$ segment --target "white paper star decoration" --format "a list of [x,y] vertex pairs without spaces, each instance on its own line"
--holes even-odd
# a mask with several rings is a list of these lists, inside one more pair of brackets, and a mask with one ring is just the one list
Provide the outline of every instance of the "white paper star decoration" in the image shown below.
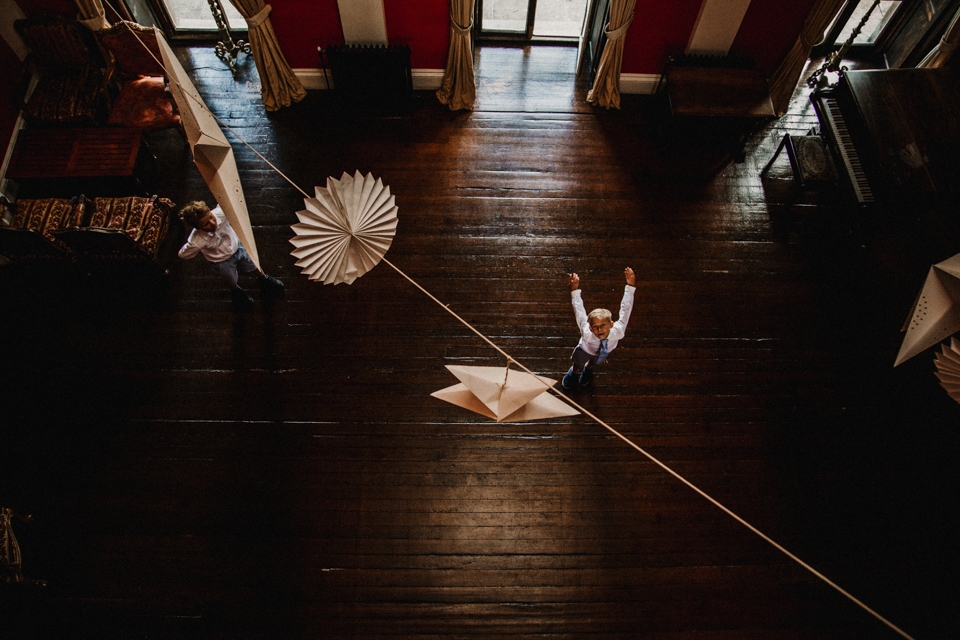
[[545,392],[557,382],[551,379],[501,367],[447,365],[447,367],[462,383],[435,392],[430,395],[475,412],[500,422],[516,422],[576,415],[581,413],[554,395]]
[[904,327],[906,333],[894,366],[898,365],[917,354],[945,339],[960,329],[960,253],[931,267],[925,282]]

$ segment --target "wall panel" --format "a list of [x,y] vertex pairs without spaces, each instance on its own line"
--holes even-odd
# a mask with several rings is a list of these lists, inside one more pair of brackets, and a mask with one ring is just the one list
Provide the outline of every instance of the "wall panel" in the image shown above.
[[343,44],[342,30],[336,0],[274,0],[271,17],[277,37],[286,58],[292,68],[318,68],[320,64],[317,48],[337,44]]
[[777,0],[753,0],[745,16],[739,32],[730,51],[730,55],[748,56],[753,58],[759,67],[765,70],[768,74],[774,70],[799,33],[805,18],[809,13],[815,0],[798,0],[794,2],[784,2]]
[[701,0],[637,0],[634,20],[626,35],[622,72],[647,74],[660,73],[667,58],[672,55],[683,53],[685,49],[700,9]]
[[421,0],[417,3],[406,0],[384,0],[387,28],[390,43],[411,46],[411,64],[414,69],[444,69],[446,65],[447,53],[449,45],[449,0]]

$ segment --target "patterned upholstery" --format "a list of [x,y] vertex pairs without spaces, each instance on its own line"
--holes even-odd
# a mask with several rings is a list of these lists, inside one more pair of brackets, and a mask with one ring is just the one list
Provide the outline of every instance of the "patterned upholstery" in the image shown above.
[[53,198],[44,199],[25,199],[17,202],[9,225],[0,226],[0,253],[14,260],[71,259],[70,248],[56,236],[57,232],[81,223],[83,215],[83,207],[77,205],[75,201]]
[[139,242],[142,249],[153,258],[157,256],[160,246],[169,229],[171,217],[175,207],[173,202],[165,198],[157,198],[153,212],[144,226]]
[[87,227],[122,231],[132,240],[151,258],[156,257],[161,242],[169,228],[170,214],[175,206],[169,199],[154,197],[149,198],[139,197],[113,198],[95,198]]
[[38,83],[25,110],[25,117],[32,122],[54,123],[67,125],[93,122],[102,117],[102,108],[103,101],[100,92],[102,76],[98,69],[88,67],[66,73],[54,72],[44,75]]
[[16,212],[11,225],[12,228],[33,230],[38,232],[58,248],[64,251],[69,249],[57,239],[54,233],[72,226],[79,226],[83,215],[83,208],[72,201],[56,198],[45,199],[27,199],[19,200],[16,204]]
[[101,44],[112,56],[116,74],[125,80],[143,76],[165,77],[160,48],[153,29],[128,21],[121,21],[106,29],[96,33]]
[[100,69],[101,62],[91,32],[75,21],[57,16],[42,16],[14,21],[14,27],[30,50],[29,61],[39,74],[39,82],[25,107],[25,116],[30,122],[60,125],[91,124],[102,122],[106,111],[105,81]]
[[84,199],[80,197],[70,201],[56,198],[36,199],[22,199],[17,202],[9,225],[0,225],[0,252],[13,260],[49,258],[72,259],[76,257],[89,261],[146,260],[155,262],[162,242],[167,235],[175,205],[167,198],[130,196],[126,197]]
[[36,58],[38,63],[45,68],[78,68],[94,64],[96,60],[91,49],[92,42],[84,27],[75,21],[47,14],[15,21],[15,28]]

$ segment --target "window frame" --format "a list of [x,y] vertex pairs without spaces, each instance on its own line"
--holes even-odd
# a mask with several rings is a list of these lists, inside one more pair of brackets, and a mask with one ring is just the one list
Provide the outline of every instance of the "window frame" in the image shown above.
[[[169,41],[186,42],[186,41],[213,42],[221,40],[221,33],[219,29],[191,29],[177,28],[166,6],[165,0],[126,0],[132,4],[144,5],[152,14],[156,22],[155,26],[159,27]],[[229,25],[230,34],[233,40],[248,40],[248,31],[245,23],[241,26]],[[229,0],[220,0],[221,4],[229,2]]]
[[[878,38],[871,44],[854,44],[849,48],[845,57],[855,59],[867,59],[878,56],[897,29],[910,9],[923,0],[902,0],[893,15],[884,26]],[[820,57],[829,55],[833,51],[844,44],[838,40],[861,1],[862,0],[847,0],[837,15],[821,43],[814,46],[811,53],[811,57]]]

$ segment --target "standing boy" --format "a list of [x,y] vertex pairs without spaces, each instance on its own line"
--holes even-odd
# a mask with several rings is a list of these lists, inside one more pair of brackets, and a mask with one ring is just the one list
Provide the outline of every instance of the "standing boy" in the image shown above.
[[613,323],[611,311],[601,308],[595,309],[588,315],[585,311],[579,286],[580,278],[576,273],[567,274],[571,293],[571,300],[581,338],[571,357],[573,364],[562,380],[562,386],[568,390],[575,390],[578,386],[582,388],[589,384],[593,376],[593,368],[605,361],[624,335],[633,306],[635,287],[635,275],[631,267],[627,267],[624,271],[626,282],[618,319]]
[[[239,272],[250,273],[259,271],[242,246],[237,235],[218,205],[212,211],[204,201],[192,201],[180,211],[180,218],[187,224],[193,227],[185,243],[178,253],[180,258],[189,259],[201,252],[214,269],[229,285],[233,302],[236,307],[242,310],[251,310],[255,302],[239,285]],[[262,294],[266,296],[280,295],[283,290],[282,281],[260,272],[258,277]]]

